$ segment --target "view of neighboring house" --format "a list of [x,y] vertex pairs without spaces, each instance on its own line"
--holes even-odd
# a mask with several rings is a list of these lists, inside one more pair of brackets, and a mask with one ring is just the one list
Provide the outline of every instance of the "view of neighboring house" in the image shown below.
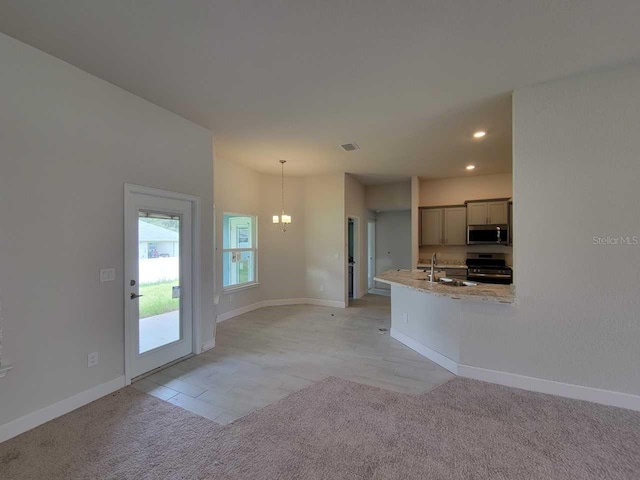
[[179,255],[179,233],[175,231],[153,224],[141,219],[139,223],[139,258],[142,259],[164,257],[174,257]]

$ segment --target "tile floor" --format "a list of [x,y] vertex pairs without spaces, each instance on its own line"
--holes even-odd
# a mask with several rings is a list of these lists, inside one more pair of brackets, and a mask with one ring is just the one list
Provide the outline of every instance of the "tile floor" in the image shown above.
[[346,309],[300,305],[263,308],[218,324],[215,348],[158,372],[133,384],[138,389],[222,424],[226,424],[255,410],[270,404],[327,376],[333,376],[409,394],[420,394],[454,377],[449,372],[391,338],[388,332],[380,333],[379,328],[390,328],[390,298],[382,296],[367,295]]

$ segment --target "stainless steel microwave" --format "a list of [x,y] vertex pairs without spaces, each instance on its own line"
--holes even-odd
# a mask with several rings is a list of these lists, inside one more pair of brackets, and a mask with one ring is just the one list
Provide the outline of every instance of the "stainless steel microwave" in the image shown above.
[[503,245],[507,245],[509,241],[509,226],[505,224],[498,225],[474,225],[468,226],[467,235],[467,244],[472,245],[484,244]]

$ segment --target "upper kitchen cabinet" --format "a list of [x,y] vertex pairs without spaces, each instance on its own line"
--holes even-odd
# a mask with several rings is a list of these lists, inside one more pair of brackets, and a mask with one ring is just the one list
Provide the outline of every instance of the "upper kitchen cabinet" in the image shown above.
[[488,207],[489,219],[488,224],[508,224],[509,215],[508,212],[508,201],[500,201],[498,202],[489,202]]
[[508,200],[493,200],[491,201],[467,202],[467,225],[486,225],[509,224],[509,217]]
[[455,245],[466,245],[466,207],[458,207],[430,208],[421,209],[421,227],[420,246],[426,246]]
[[452,207],[444,209],[444,245],[466,245],[466,219],[467,211],[466,207]]
[[483,225],[488,224],[488,203],[483,202],[481,203],[472,203],[467,203],[467,225]]
[[421,209],[421,228],[420,245],[443,245],[443,209],[439,208],[433,209]]

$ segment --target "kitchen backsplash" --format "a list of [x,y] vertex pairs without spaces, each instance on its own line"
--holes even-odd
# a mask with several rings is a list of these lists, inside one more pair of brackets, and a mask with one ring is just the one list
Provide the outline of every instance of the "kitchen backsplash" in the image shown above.
[[507,264],[513,267],[513,249],[511,246],[476,245],[472,246],[426,246],[420,247],[419,264],[430,264],[433,253],[437,253],[437,264],[443,264],[454,265],[458,264],[462,265],[466,265],[466,256],[468,252],[473,253],[502,253],[506,254]]

